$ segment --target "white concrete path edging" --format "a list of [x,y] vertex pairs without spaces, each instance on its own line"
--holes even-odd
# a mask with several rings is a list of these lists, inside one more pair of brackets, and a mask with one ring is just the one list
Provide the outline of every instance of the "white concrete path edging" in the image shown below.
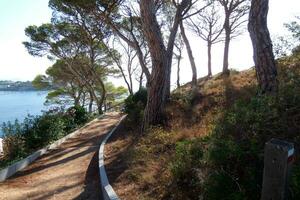
[[118,123],[107,135],[102,142],[100,147],[99,150],[99,170],[100,182],[103,198],[105,200],[120,200],[116,193],[113,189],[111,185],[109,183],[107,175],[105,170],[104,157],[104,151],[105,145],[107,141],[119,126],[121,123],[126,117],[126,115],[122,117]]
[[0,182],[2,182],[6,180],[8,178],[13,175],[17,172],[23,169],[29,165],[38,158],[43,155],[47,153],[49,150],[54,149],[60,145],[68,139],[73,137],[79,133],[84,128],[88,126],[97,120],[104,117],[105,116],[101,116],[101,117],[95,119],[91,121],[82,127],[64,137],[45,147],[37,151],[25,158],[5,168],[0,171]]

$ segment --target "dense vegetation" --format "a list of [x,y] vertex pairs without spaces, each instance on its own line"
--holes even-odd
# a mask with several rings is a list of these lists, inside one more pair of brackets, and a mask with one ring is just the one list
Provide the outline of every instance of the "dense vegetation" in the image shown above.
[[[138,185],[141,193],[148,198],[159,199],[259,199],[261,191],[263,164],[263,150],[265,142],[272,138],[277,138],[292,141],[299,150],[300,71],[299,46],[293,49],[291,56],[283,57],[276,62],[267,23],[269,0],[216,0],[212,1],[200,0],[163,1],[145,0],[136,1],[118,0],[111,1],[103,0],[84,1],[50,0],[49,5],[53,11],[53,17],[50,23],[27,27],[25,32],[29,40],[23,43],[32,56],[45,56],[56,62],[47,70],[46,75],[38,75],[33,82],[36,88],[55,88],[48,95],[48,102],[58,104],[75,106],[65,112],[49,112],[40,117],[29,117],[22,123],[8,124],[4,126],[5,137],[5,162],[21,158],[26,154],[61,137],[87,120],[86,113],[80,106],[87,107],[91,114],[95,106],[100,115],[123,100],[129,90],[130,95],[125,101],[124,111],[129,115],[125,125],[129,134],[133,132],[134,145],[128,147],[126,162],[129,169],[126,178]],[[241,34],[244,22],[248,22],[248,27],[254,51],[254,68],[244,72],[229,70],[229,50],[231,39]],[[185,25],[191,29],[207,43],[208,59],[208,76],[197,80],[197,70],[191,45],[185,31]],[[211,64],[211,47],[218,42],[224,42],[223,72],[212,77]],[[179,82],[180,62],[184,45],[186,48],[192,71],[191,83],[181,86]],[[300,194],[300,164],[297,160],[289,188],[289,198],[298,199]],[[171,78],[173,55],[177,60],[177,89],[171,93]],[[293,22],[287,25],[295,40],[299,43],[299,22]],[[111,76],[123,78],[127,87],[116,87],[107,80]],[[133,79],[137,79],[139,86],[138,92],[134,93]],[[119,52],[121,46],[124,50]]]
[[128,122],[132,123],[135,125],[137,125],[141,123],[143,118],[143,112],[145,108],[147,101],[147,91],[145,88],[141,88],[140,90],[133,94],[128,96],[125,100],[124,103],[124,111],[128,116]]
[[[259,95],[246,99],[237,99],[233,105],[225,108],[222,112],[221,116],[214,122],[214,126],[210,134],[206,137],[180,141],[176,145],[176,158],[172,164],[172,171],[179,189],[192,199],[199,199],[199,193],[206,199],[259,199],[261,192],[263,165],[263,152],[265,142],[273,138],[278,138],[293,142],[298,150],[300,145],[299,134],[299,126],[300,94],[294,91],[299,91],[300,87],[299,54],[294,56],[280,60],[279,74],[280,86],[278,96]],[[300,164],[298,160],[294,167],[294,172],[291,181],[289,198],[293,199],[299,199]],[[186,184],[189,186],[182,189],[182,186]]]
[[[128,169],[122,177],[135,185],[141,197],[152,199],[260,199],[262,187],[264,148],[265,143],[272,138],[278,138],[294,143],[298,154],[300,145],[299,131],[300,123],[299,115],[300,105],[300,96],[298,92],[300,88],[300,54],[299,53],[278,60],[278,77],[280,85],[277,97],[264,94],[259,95],[259,89],[255,80],[255,74],[253,68],[244,72],[231,71],[230,77],[218,75],[209,80],[198,80],[201,87],[202,99],[195,102],[191,98],[189,85],[183,86],[172,93],[172,99],[168,106],[169,125],[165,127],[154,127],[149,130],[147,135],[139,136],[133,136],[134,145],[128,148],[125,158]],[[300,178],[300,161],[295,161],[289,187],[289,199],[299,199],[300,192],[299,188]],[[137,131],[129,128],[128,133]],[[160,181],[156,181],[159,176]]]
[[70,107],[67,111],[55,110],[51,110],[46,112],[40,116],[27,116],[23,122],[15,121],[14,123],[8,122],[9,123],[4,123],[2,128],[4,135],[4,154],[0,164],[1,168],[6,166],[29,155],[31,153],[65,136],[72,131],[81,126],[91,119],[92,115],[89,115],[83,107]]

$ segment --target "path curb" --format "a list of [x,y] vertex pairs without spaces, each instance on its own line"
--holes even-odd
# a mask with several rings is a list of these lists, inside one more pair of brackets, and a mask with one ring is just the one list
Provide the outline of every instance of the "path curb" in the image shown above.
[[81,132],[81,130],[85,128],[91,124],[99,119],[103,118],[105,116],[101,116],[101,117],[95,119],[86,124],[82,127],[64,137],[45,147],[37,151],[25,158],[5,168],[0,171],[0,182],[2,182],[13,175],[19,171],[23,169],[29,165],[34,161],[41,156],[45,154],[50,150],[54,149],[60,145],[68,139],[73,137]]
[[113,189],[111,185],[109,183],[107,175],[105,170],[104,157],[104,151],[105,145],[107,141],[115,131],[120,125],[122,121],[126,118],[126,115],[122,117],[118,123],[107,135],[102,142],[100,147],[99,150],[99,160],[98,162],[99,166],[99,170],[100,182],[103,198],[105,200],[120,200],[116,193]]

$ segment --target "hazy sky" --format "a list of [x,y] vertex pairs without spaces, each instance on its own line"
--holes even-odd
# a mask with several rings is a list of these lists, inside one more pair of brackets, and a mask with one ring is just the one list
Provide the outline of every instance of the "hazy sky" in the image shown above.
[[[26,38],[23,30],[29,25],[38,25],[49,22],[51,17],[51,11],[48,7],[48,0],[0,0],[0,80],[32,80],[38,74],[44,73],[45,69],[52,64],[45,58],[32,57],[28,54],[22,43]],[[269,28],[272,35],[282,35],[284,31],[283,23],[291,21],[295,15],[300,15],[300,0],[270,0],[269,20]],[[244,35],[238,38],[231,43],[230,52],[230,67],[241,70],[249,68],[253,65],[252,56],[252,48],[247,31]],[[203,76],[207,73],[206,64],[206,48],[204,43],[199,39],[189,34],[193,48],[198,70],[199,76]],[[213,47],[213,73],[221,72],[222,67],[223,43]],[[182,82],[190,81],[191,77],[190,66],[187,59],[187,55],[184,55],[181,78]],[[173,76],[173,83],[176,81]]]

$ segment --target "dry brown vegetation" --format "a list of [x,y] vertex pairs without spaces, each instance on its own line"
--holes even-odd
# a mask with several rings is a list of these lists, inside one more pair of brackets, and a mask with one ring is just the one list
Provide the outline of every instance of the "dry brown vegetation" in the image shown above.
[[[141,137],[138,128],[126,127],[126,121],[109,142],[104,153],[108,156],[106,159],[106,167],[110,181],[120,198],[125,200],[162,199],[174,199],[172,193],[176,193],[173,186],[174,183],[171,171],[170,163],[174,158],[176,142],[192,138],[205,136],[211,131],[214,125],[214,121],[222,114],[221,110],[234,103],[236,99],[244,99],[249,98],[255,94],[256,90],[256,82],[254,69],[250,69],[245,71],[239,72],[231,70],[231,76],[223,76],[219,74],[210,79],[203,78],[198,80],[198,87],[201,95],[193,99],[190,95],[191,87],[188,83],[172,93],[172,99],[167,108],[168,124],[167,128],[155,127],[151,129]],[[180,195],[177,194],[175,198],[180,199]]]

